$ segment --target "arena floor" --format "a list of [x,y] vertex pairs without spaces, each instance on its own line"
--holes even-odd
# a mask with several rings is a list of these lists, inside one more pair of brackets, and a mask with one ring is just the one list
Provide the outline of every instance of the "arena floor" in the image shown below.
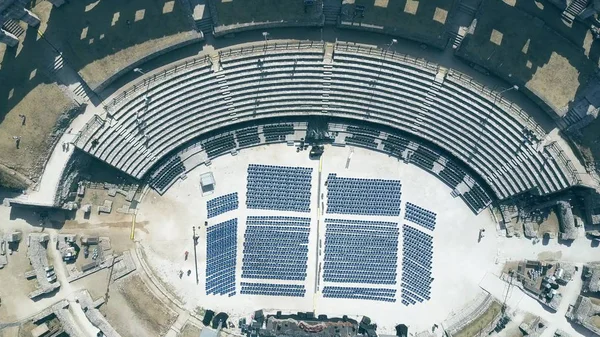
[[[460,198],[452,198],[450,188],[433,176],[417,167],[380,153],[359,148],[327,146],[321,161],[309,160],[307,151],[296,152],[296,148],[278,144],[243,150],[235,156],[226,155],[215,159],[209,167],[201,166],[190,172],[185,180],[180,180],[162,196],[151,190],[142,201],[137,218],[141,230],[136,231],[136,239],[141,241],[149,264],[169,289],[178,295],[190,310],[202,308],[229,312],[234,323],[238,317],[246,316],[258,309],[301,311],[314,311],[318,314],[360,316],[369,315],[379,326],[378,333],[392,333],[395,325],[401,322],[409,325],[412,331],[422,331],[458,312],[481,292],[479,284],[487,272],[496,273],[501,266],[497,262],[498,243],[495,225],[490,213],[485,211],[475,216]],[[400,286],[398,281],[395,303],[357,300],[323,298],[317,289],[323,289],[323,281],[316,287],[318,235],[324,240],[325,227],[323,221],[326,216],[334,217],[392,221],[404,224],[404,205],[408,201],[437,213],[436,227],[433,233],[433,278],[431,300],[407,307],[400,302]],[[307,276],[305,283],[307,292],[305,298],[254,296],[239,294],[241,274],[243,239],[246,215],[284,215],[307,216],[307,213],[298,213],[251,210],[245,208],[246,172],[249,164],[258,164],[313,167],[311,223]],[[331,172],[345,177],[399,179],[402,184],[402,209],[399,217],[333,216],[323,213],[318,201],[319,171],[321,175],[321,192],[327,175]],[[206,230],[204,226],[207,199],[238,191],[240,202],[240,209],[214,217],[208,225],[238,217],[237,293],[234,297],[206,295],[204,277],[206,254]],[[203,197],[199,188],[200,175],[209,171],[213,173],[216,181],[216,189],[213,195]],[[200,239],[197,247],[199,283],[195,281],[192,233],[192,226],[197,226]],[[486,229],[487,236],[478,243],[478,233],[481,228]],[[179,278],[179,270],[192,270],[191,275]],[[401,274],[402,257],[398,257],[398,280]],[[184,251],[191,252],[188,261],[184,260]],[[399,240],[400,253],[402,242],[402,229]]]

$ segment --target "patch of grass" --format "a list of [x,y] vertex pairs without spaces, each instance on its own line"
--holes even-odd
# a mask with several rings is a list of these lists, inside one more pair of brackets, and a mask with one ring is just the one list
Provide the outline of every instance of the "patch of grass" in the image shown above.
[[[19,172],[30,178],[34,178],[41,173],[43,161],[49,153],[53,144],[53,134],[65,113],[74,107],[73,101],[67,97],[55,83],[47,84],[41,83],[28,92],[19,103],[10,110],[0,124],[0,164]],[[20,137],[20,142],[18,150],[13,136]],[[25,125],[23,121],[21,115],[25,117]]]
[[130,307],[137,313],[139,318],[146,323],[151,330],[162,336],[167,332],[176,319],[176,315],[164,306],[160,300],[153,296],[150,291],[143,282],[139,276],[133,275],[124,282],[120,292],[127,301]]
[[308,11],[305,13],[303,1],[291,0],[235,0],[231,1],[215,0],[210,0],[217,11],[218,17],[218,25],[230,25],[257,22],[276,22],[295,21],[313,17],[316,15],[320,15],[321,11],[317,3],[318,1],[313,6],[307,7]]
[[[12,111],[15,106],[22,102],[29,93],[41,84],[52,84],[54,80],[48,69],[53,63],[56,54],[50,47],[46,41],[37,37],[37,31],[33,28],[28,28],[23,36],[21,36],[18,46],[14,47],[9,47],[0,43],[0,124],[5,119],[8,113]],[[44,103],[44,108],[53,108],[47,103],[53,101],[49,100]]]
[[[7,187],[21,189],[26,179],[36,179],[43,169],[42,165],[49,152],[58,128],[65,127],[64,122],[69,119],[63,114],[74,107],[74,102],[64,94],[57,84],[51,71],[57,54],[50,44],[39,36],[36,28],[27,28],[17,47],[8,47],[0,43],[0,164],[23,175],[17,180],[6,176],[6,170],[1,184]],[[16,149],[14,137],[20,137],[20,148]],[[48,2],[40,3],[36,5],[52,7]],[[24,125],[22,116],[26,116]]]
[[[530,15],[516,7],[510,6],[499,0],[487,0],[482,3],[473,35],[467,35],[456,54],[487,69],[510,82],[523,86],[556,110],[562,109],[572,102],[578,92],[584,87],[595,68],[594,63],[584,53],[583,49],[577,46],[545,25],[543,21]],[[497,37],[492,41],[492,35]]]
[[196,337],[200,335],[201,329],[192,324],[188,323],[187,323],[181,331],[181,334],[180,332],[179,337]]
[[485,336],[493,328],[491,324],[501,312],[501,304],[495,301],[491,305],[485,312],[470,323],[467,326],[457,333],[452,336],[457,337],[472,337],[478,335],[481,331]]

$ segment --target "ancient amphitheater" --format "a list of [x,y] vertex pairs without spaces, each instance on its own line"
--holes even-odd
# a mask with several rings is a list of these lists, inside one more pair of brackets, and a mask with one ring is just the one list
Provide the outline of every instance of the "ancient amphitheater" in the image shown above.
[[595,164],[600,155],[599,107],[600,5],[590,0],[181,0],[33,0],[0,0],[0,251],[0,337],[43,336],[341,336],[557,336],[600,335],[600,178]]

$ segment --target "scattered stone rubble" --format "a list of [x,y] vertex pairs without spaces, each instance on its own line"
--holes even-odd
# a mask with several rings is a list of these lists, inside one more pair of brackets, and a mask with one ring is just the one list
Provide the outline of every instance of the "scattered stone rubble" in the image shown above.
[[582,289],[582,292],[587,293],[596,293],[600,295],[600,263],[589,263],[591,264],[584,265],[583,269],[583,273],[582,273],[584,281]]
[[4,269],[4,266],[8,264],[7,254],[12,255],[13,250],[14,246],[19,244],[22,239],[22,233],[19,231],[14,231],[3,236],[1,231],[0,234],[0,269]]
[[57,239],[56,248],[61,255],[62,259],[66,262],[70,262],[75,260],[77,256],[77,252],[75,247],[77,235],[73,234],[59,234]]
[[565,285],[572,280],[576,272],[576,267],[574,264],[566,262],[559,262],[555,271],[554,276],[556,279],[557,283],[562,284],[560,285]]
[[564,330],[557,329],[554,334],[555,337],[571,337],[571,335],[563,331]]
[[88,291],[83,289],[77,296],[77,301],[81,306],[86,316],[91,323],[102,332],[104,337],[121,337],[114,328],[110,325],[102,314],[98,309],[105,302],[103,297],[100,298],[95,301],[93,301]]
[[600,315],[600,306],[596,305],[588,298],[580,295],[574,305],[570,306],[565,316],[569,319],[574,323],[579,324],[598,335],[600,335],[600,328],[593,324],[592,320],[594,316]]
[[[68,336],[73,337],[87,337],[80,334],[78,329],[76,328],[77,324],[70,313],[69,310],[70,303],[66,300],[62,300],[46,309],[32,318],[32,322],[37,322],[41,321],[45,319],[50,315],[54,314],[60,323],[64,331]],[[58,333],[54,335],[61,335]]]
[[104,200],[104,202],[102,206],[98,206],[98,214],[105,213],[110,214],[112,210],[112,207],[113,201],[109,200]]
[[538,231],[535,225],[537,224],[530,222],[528,222],[524,224],[524,233],[525,237],[530,238],[534,238],[538,237]]
[[593,226],[600,226],[600,194],[594,191],[586,195],[584,199],[584,203],[585,205],[584,210],[585,210],[588,223]]
[[29,294],[29,298],[33,299],[47,293],[54,291],[60,287],[60,283],[55,276],[52,278],[55,273],[49,271],[49,265],[47,257],[47,245],[50,238],[48,234],[42,233],[31,233],[28,238],[28,250],[27,255],[33,268],[32,271],[25,273],[25,278],[36,278],[38,285],[37,289]]
[[132,272],[137,269],[129,251],[125,251],[122,255],[116,256],[112,254],[111,247],[110,238],[106,237],[90,236],[81,236],[80,241],[82,246],[87,246],[92,245],[98,248],[98,258],[86,265],[82,266],[80,271],[75,267],[68,269],[68,282],[72,282],[92,274],[100,270],[107,268],[112,268],[112,282]]
[[574,240],[578,237],[578,233],[575,225],[575,221],[570,203],[566,201],[559,201],[557,204],[557,213],[559,220],[560,229],[560,233],[559,238],[563,240]]
[[544,332],[548,325],[546,321],[545,321],[540,317],[535,317],[532,321],[528,322],[524,322],[518,326],[519,328],[523,335],[523,336],[534,337],[538,337]]

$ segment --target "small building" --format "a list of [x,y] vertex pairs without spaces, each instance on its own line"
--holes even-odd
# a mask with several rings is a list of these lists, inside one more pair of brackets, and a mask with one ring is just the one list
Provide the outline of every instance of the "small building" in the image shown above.
[[209,195],[213,193],[216,185],[214,177],[211,171],[206,173],[202,174],[200,178],[200,184],[201,190],[203,195]]

